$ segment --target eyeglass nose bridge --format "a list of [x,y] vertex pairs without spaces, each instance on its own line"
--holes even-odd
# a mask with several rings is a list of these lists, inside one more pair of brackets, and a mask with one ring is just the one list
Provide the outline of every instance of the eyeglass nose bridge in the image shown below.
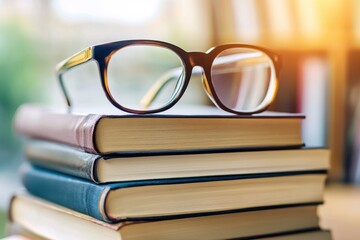
[[208,68],[209,61],[208,60],[208,54],[207,54],[203,52],[189,52],[189,58],[191,67],[199,66],[203,68],[204,70]]
[[[195,74],[200,74],[202,79],[203,86],[206,93],[212,102],[216,105],[218,105],[214,99],[213,93],[210,86],[209,81],[209,73],[210,69],[211,61],[209,61],[209,57],[207,53],[201,52],[190,52],[189,55],[190,64],[192,68],[196,67],[196,66],[201,68],[201,70],[197,69],[197,71],[195,71]],[[192,73],[194,74],[194,69]]]

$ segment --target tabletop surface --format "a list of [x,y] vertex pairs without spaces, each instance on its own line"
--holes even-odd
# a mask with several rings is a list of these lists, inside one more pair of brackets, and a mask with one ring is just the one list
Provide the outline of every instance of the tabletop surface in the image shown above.
[[319,208],[319,214],[320,218],[321,226],[326,229],[331,229],[333,238],[335,240],[349,240],[360,239],[360,186],[356,186],[335,184],[330,184],[326,187],[325,196],[325,204]]

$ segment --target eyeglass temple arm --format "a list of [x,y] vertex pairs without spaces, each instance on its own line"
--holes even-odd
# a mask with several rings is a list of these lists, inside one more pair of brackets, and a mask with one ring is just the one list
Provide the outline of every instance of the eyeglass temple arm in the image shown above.
[[[176,80],[180,74],[182,70],[182,67],[179,67],[172,69],[167,72],[160,77],[143,97],[140,102],[141,106],[145,108],[149,107],[150,105],[154,100],[163,88],[167,83],[173,80]],[[259,53],[238,53],[240,54],[235,54],[227,56],[218,57],[216,62],[213,63],[216,65],[220,65],[222,64],[234,62],[243,59],[249,59],[259,57],[263,54]],[[193,72],[192,73],[197,75],[202,74],[202,70],[198,68],[194,68]]]
[[59,63],[56,68],[56,74],[67,103],[68,107],[71,107],[71,102],[67,91],[66,90],[63,80],[63,76],[62,75],[67,71],[74,67],[82,64],[87,62],[91,60],[93,56],[92,53],[92,47],[89,47],[79,52]]

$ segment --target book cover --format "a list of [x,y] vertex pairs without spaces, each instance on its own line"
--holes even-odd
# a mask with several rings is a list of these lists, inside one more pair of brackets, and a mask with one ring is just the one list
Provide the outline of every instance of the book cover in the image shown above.
[[268,112],[252,115],[242,115],[228,114],[212,107],[188,109],[183,111],[167,112],[159,114],[140,115],[122,114],[97,114],[69,113],[49,109],[35,105],[28,104],[20,107],[15,116],[14,123],[15,130],[20,134],[30,137],[59,142],[78,147],[88,152],[99,154],[109,154],[117,152],[150,152],[173,151],[189,151],[215,149],[219,150],[230,149],[297,146],[303,146],[301,135],[301,123],[304,116],[299,114],[275,113]]
[[250,174],[226,176],[193,178],[154,180],[132,181],[98,185],[88,181],[33,167],[24,167],[22,174],[22,183],[31,194],[107,222],[113,222],[125,220],[143,220],[171,218],[180,215],[185,216],[201,214],[208,212],[224,212],[236,209],[247,209],[280,205],[321,202],[324,183],[326,176],[324,171],[295,172],[260,174]]
[[330,153],[327,149],[314,148],[276,149],[265,149],[254,151],[249,150],[199,153],[169,152],[161,154],[140,154],[126,155],[122,154],[105,156],[87,153],[78,148],[71,147],[67,145],[44,141],[34,140],[28,140],[25,145],[25,155],[31,164],[40,167],[81,178],[98,183],[105,183],[123,181],[158,179],[214,176],[278,172],[321,170],[328,170]]

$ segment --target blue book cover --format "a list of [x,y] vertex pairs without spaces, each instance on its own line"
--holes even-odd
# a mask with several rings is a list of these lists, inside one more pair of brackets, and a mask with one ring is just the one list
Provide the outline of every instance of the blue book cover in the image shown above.
[[[279,205],[286,205],[310,203],[314,204],[322,202],[322,193],[326,176],[326,171],[292,172],[282,173],[237,175],[227,176],[192,178],[133,181],[104,184],[98,184],[82,179],[30,166],[23,167],[22,178],[23,184],[30,193],[41,198],[107,222],[115,222],[125,220],[149,220],[175,217],[179,215],[185,216],[203,214],[210,212],[225,212],[242,209],[249,209]],[[256,190],[256,188],[263,189],[269,193],[280,194],[288,193],[289,197],[281,199],[277,197],[264,203],[261,197],[262,192],[254,193],[255,201],[251,201],[252,205],[241,205],[241,199],[237,198],[249,188],[242,186],[241,181],[245,181]],[[234,186],[229,189],[235,193],[212,200],[211,196],[229,186]],[[191,185],[196,186],[193,190],[194,198],[187,198],[187,187],[191,192]],[[157,198],[157,192],[162,193],[165,197],[163,202]],[[122,204],[128,207],[119,212],[116,208]],[[157,204],[159,208],[153,211],[152,207]],[[111,193],[118,191],[122,197]],[[201,206],[195,211],[191,206]],[[305,182],[297,188],[299,182]],[[162,212],[166,208],[171,209]],[[228,204],[229,200],[234,203]],[[280,188],[280,192],[275,192]],[[205,189],[205,193],[201,193]],[[294,194],[300,192],[302,194]]]

